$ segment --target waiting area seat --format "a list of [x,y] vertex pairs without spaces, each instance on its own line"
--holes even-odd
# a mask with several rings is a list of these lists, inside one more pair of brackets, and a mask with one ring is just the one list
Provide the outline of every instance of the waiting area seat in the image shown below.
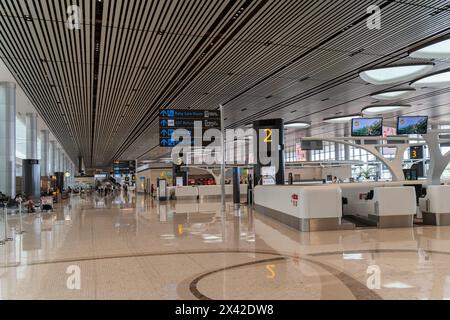
[[429,225],[442,226],[450,226],[450,185],[444,185],[440,186],[428,186],[427,191],[427,195],[423,198],[419,198],[419,203],[420,209],[422,213],[424,223]]

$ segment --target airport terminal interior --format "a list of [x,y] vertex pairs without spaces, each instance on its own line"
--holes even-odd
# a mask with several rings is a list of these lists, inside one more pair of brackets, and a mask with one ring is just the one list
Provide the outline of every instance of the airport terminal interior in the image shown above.
[[450,296],[450,4],[448,0],[140,0],[14,1],[0,0],[0,300],[448,300]]

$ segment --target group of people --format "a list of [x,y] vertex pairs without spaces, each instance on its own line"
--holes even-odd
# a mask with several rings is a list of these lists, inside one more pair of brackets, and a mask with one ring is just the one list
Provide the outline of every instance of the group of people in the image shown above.
[[111,194],[113,194],[117,191],[119,191],[122,189],[126,194],[128,191],[128,187],[127,185],[123,185],[123,187],[117,187],[114,185],[110,185],[102,186],[104,185],[100,185],[96,187],[96,191],[102,196],[107,196]]
[[33,197],[29,196],[29,197],[19,194],[16,195],[14,199],[0,192],[0,201],[3,205],[5,202],[8,207],[18,207],[22,205],[26,208],[28,213],[34,213],[35,211],[35,203],[33,199]]

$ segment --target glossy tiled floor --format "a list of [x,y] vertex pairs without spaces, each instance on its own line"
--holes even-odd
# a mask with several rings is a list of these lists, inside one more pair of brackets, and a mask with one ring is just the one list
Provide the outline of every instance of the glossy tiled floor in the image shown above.
[[[297,299],[450,299],[450,228],[424,227],[383,230],[372,229],[308,233],[300,233],[245,208],[238,212],[230,209],[222,215],[218,201],[201,203],[184,201],[160,204],[142,196],[118,195],[106,198],[73,196],[71,200],[57,207],[53,213],[23,216],[24,235],[18,235],[13,231],[20,228],[18,216],[9,217],[9,235],[15,239],[0,248],[0,298],[6,299]],[[65,273],[71,265],[80,268],[81,289],[69,290],[67,284],[70,274]],[[0,235],[3,236],[3,220]]]

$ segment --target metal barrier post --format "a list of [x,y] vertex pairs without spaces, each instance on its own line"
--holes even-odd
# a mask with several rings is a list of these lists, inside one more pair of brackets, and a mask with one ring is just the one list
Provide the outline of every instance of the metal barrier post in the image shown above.
[[13,241],[13,238],[9,238],[8,235],[8,230],[7,213],[7,202],[5,202],[4,205],[4,238],[1,242],[0,240],[0,244],[4,244],[9,241]]
[[[6,243],[6,239],[7,233],[4,234],[4,239],[1,239],[0,241],[0,245],[5,245]],[[5,210],[7,210],[7,207],[5,202],[4,205]],[[5,221],[5,232],[7,228],[6,225],[6,219]]]
[[22,213],[22,202],[23,201],[19,200],[19,231],[16,231],[16,234],[21,235],[25,233],[23,230],[23,226]]

